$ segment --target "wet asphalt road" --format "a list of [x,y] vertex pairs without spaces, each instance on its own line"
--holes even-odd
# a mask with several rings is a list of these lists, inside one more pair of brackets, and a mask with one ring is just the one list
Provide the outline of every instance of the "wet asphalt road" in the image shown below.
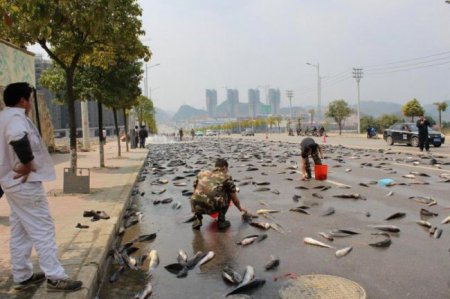
[[[282,142],[222,138],[224,139],[207,139],[189,143],[151,144],[145,180],[136,185],[140,193],[132,198],[133,207],[143,212],[144,216],[141,223],[128,229],[121,243],[125,243],[138,235],[156,232],[158,237],[152,242],[136,244],[141,249],[132,256],[148,253],[151,248],[158,251],[160,263],[151,280],[153,287],[152,298],[221,298],[234,288],[222,280],[221,271],[227,264],[242,273],[247,265],[252,265],[258,278],[266,279],[265,285],[251,293],[252,298],[279,298],[278,290],[289,278],[273,279],[288,273],[302,274],[325,274],[341,276],[356,282],[366,290],[369,298],[450,298],[449,238],[450,224],[440,224],[450,214],[449,183],[440,182],[440,173],[450,173],[450,159],[439,156],[421,156],[385,150],[356,150],[343,147],[326,146],[324,163],[329,165],[328,181],[299,181],[300,175],[289,166],[296,167],[300,160],[298,146]],[[254,213],[259,209],[273,209],[281,211],[266,218],[260,215],[258,221],[275,222],[285,230],[284,234],[272,229],[262,231],[242,221],[236,208],[232,206],[227,216],[233,225],[226,232],[219,232],[215,221],[206,215],[201,231],[192,231],[190,223],[183,223],[190,215],[189,197],[181,195],[182,189],[192,190],[193,176],[177,181],[186,182],[187,186],[173,186],[173,177],[186,175],[185,171],[211,168],[217,156],[228,159],[231,174],[240,188],[239,197],[243,205]],[[99,298],[131,298],[147,283],[143,271],[126,270],[116,283],[104,282]],[[175,263],[179,248],[191,256],[198,251],[214,251],[216,255],[214,259],[200,268],[192,269],[186,278],[179,279],[164,269],[165,265]],[[401,231],[391,235],[392,245],[387,248],[374,248],[367,245],[385,238],[371,235],[375,230],[368,225],[389,224],[398,226]],[[335,250],[303,244],[304,237],[310,237],[338,248],[353,246],[353,251],[341,258],[335,258]],[[337,228],[353,230],[361,234],[329,241],[324,239],[317,233]],[[246,235],[267,233],[267,240],[244,247],[235,244]],[[423,218],[444,231],[439,239],[432,238],[427,230],[415,222]],[[256,185],[239,186],[242,181],[270,182],[271,191],[255,192]],[[430,207],[407,198],[411,196],[431,196],[438,204]],[[282,261],[276,270],[265,272],[264,267],[272,254]],[[402,185],[387,187],[369,184],[383,178],[391,178]],[[342,199],[333,197],[333,195],[359,193],[367,200]],[[288,210],[301,205],[309,206],[310,216]],[[412,171],[427,173],[429,177],[418,176],[412,180],[401,176]],[[382,220],[396,212],[406,212],[406,218],[387,221]],[[419,212],[421,208],[438,213],[437,217],[421,218]],[[172,203],[154,205],[153,200],[173,197]],[[335,208],[335,214],[324,217],[319,215],[330,206]],[[151,185],[158,178],[168,179],[168,184]],[[441,164],[440,169],[430,164],[431,157]],[[165,166],[159,174],[152,172],[153,167]],[[179,210],[171,208],[174,202],[180,202],[182,206]],[[298,202],[292,201],[293,194],[302,196]],[[329,190],[313,189],[319,186],[331,186]],[[259,169],[254,171],[245,171],[250,165]],[[119,267],[113,261],[111,273]],[[176,166],[167,166],[170,161],[178,162]],[[162,194],[151,194],[165,188]],[[368,183],[369,187],[360,186],[359,183]],[[344,189],[341,184],[348,185],[351,189]],[[313,193],[318,194],[324,198],[313,197]],[[273,193],[274,188],[279,191],[279,195]],[[394,195],[386,196],[392,190]]]

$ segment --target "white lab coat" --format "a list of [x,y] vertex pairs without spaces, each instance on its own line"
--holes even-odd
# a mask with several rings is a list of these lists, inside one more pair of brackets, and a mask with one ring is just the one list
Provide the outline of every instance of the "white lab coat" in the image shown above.
[[[11,237],[10,246],[13,280],[17,282],[25,281],[33,275],[33,268],[30,258],[33,245],[38,253],[40,269],[45,273],[47,278],[54,279],[61,279],[68,278],[58,259],[53,220],[49,213],[47,197],[41,181],[55,180],[55,173],[52,160],[35,126],[25,114],[25,109],[8,107],[0,112],[0,184],[5,194],[11,209],[10,220]],[[13,178],[16,174],[13,169],[21,163],[9,142],[22,138],[27,133],[34,157],[33,162],[34,170],[28,177],[27,182],[23,183],[20,179]]]

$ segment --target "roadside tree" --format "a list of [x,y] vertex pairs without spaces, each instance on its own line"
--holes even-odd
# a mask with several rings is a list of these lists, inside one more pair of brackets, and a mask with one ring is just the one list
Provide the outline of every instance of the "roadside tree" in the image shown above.
[[335,121],[338,125],[339,129],[339,135],[343,134],[342,133],[342,128],[345,121],[351,114],[352,110],[348,105],[346,101],[342,99],[338,100],[335,100],[328,105],[328,111],[326,112],[326,116],[331,118],[335,120]]
[[378,122],[380,130],[383,130],[388,128],[394,124],[402,121],[402,119],[399,115],[395,114],[383,114],[378,118]]
[[446,102],[436,102],[434,103],[433,103],[438,111],[438,117],[439,129],[442,130],[442,124],[441,113],[447,109],[448,105]]
[[402,111],[403,115],[407,117],[411,117],[411,120],[413,123],[415,115],[416,116],[420,116],[424,115],[425,111],[424,109],[416,98],[413,98],[413,99],[405,103],[402,107]]
[[115,57],[120,56],[132,61],[138,58],[149,60],[151,56],[150,50],[139,41],[139,36],[144,34],[141,20],[142,10],[136,0],[111,0],[106,3],[104,0],[98,0],[84,1],[80,0],[66,1],[53,1],[37,0],[31,2],[27,0],[18,0],[14,1],[0,0],[0,13],[7,15],[11,22],[0,22],[0,37],[10,41],[22,47],[35,44],[39,44],[49,57],[63,69],[66,79],[66,94],[68,102],[70,137],[70,165],[73,172],[77,167],[77,152],[75,114],[74,73],[81,63],[89,64],[103,68],[113,64]]

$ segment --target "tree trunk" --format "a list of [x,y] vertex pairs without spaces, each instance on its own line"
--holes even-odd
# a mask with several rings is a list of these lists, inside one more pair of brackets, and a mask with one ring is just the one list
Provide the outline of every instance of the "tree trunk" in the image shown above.
[[116,133],[118,149],[118,157],[121,157],[121,153],[120,138],[118,123],[117,118],[117,111],[114,107],[113,109],[114,123]]
[[441,110],[439,108],[438,112],[439,120],[439,130],[442,131],[441,115]]
[[104,150],[104,143],[106,140],[106,136],[103,136],[103,122],[102,105],[100,101],[98,101],[98,121],[99,139],[99,143],[100,167],[103,168],[105,167]]
[[126,148],[126,152],[129,152],[129,143],[128,132],[128,128],[127,117],[126,110],[127,109],[123,108],[123,114],[124,124],[125,136]]
[[68,106],[69,126],[70,132],[69,136],[70,142],[70,167],[73,172],[75,172],[77,167],[77,142],[75,114],[75,101],[73,87],[73,82],[74,68],[65,69],[66,77],[66,86],[67,90]]
[[342,123],[340,122],[338,122],[339,130],[339,135],[342,135]]

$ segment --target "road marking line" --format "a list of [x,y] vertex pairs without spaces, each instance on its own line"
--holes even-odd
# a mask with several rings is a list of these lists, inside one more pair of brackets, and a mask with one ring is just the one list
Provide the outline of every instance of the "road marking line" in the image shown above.
[[449,170],[445,170],[438,168],[429,167],[427,166],[415,165],[406,164],[394,162],[395,163],[391,163],[395,165],[407,166],[413,168],[420,168],[430,170],[445,172],[449,172]]

